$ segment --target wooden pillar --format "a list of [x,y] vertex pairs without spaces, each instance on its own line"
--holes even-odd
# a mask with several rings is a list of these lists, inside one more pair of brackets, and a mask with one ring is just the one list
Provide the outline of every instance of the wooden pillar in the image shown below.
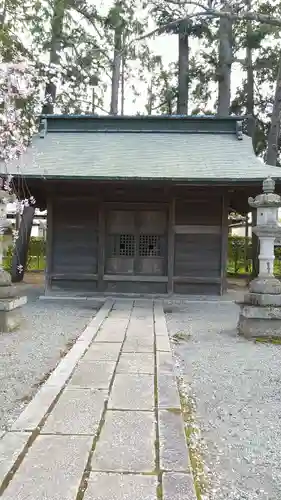
[[222,197],[222,207],[221,230],[221,259],[220,266],[221,268],[220,279],[221,277],[220,295],[223,295],[227,289],[227,271],[228,249],[228,208],[229,202],[228,193],[226,192]]
[[245,225],[245,239],[244,258],[244,265],[246,273],[248,273],[249,269],[248,262],[248,248],[249,230],[249,220],[248,213],[246,214]]
[[168,293],[171,294],[173,293],[173,287],[174,265],[175,242],[175,234],[174,230],[175,226],[175,199],[171,199],[169,206],[168,223],[168,256],[167,260],[168,272]]
[[29,245],[34,216],[35,208],[34,206],[28,206],[24,208],[20,224],[18,238],[15,244],[12,261],[12,270],[11,274],[12,278],[12,282],[22,282],[26,268],[27,262]]
[[51,289],[52,283],[53,259],[53,236],[54,227],[53,220],[54,216],[53,209],[53,199],[48,197],[47,206],[47,226],[46,249],[46,257],[45,280],[45,294]]
[[106,240],[105,235],[105,212],[104,203],[100,202],[99,206],[98,223],[98,289],[101,293],[103,290],[103,281],[105,261],[105,244]]

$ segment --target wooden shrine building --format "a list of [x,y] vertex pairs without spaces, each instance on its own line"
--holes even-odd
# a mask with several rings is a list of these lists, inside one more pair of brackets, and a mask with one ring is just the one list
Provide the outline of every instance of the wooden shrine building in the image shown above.
[[222,294],[226,287],[228,212],[235,210],[245,214],[248,210],[248,197],[260,193],[262,180],[269,175],[277,179],[277,191],[280,187],[281,172],[279,168],[267,166],[255,156],[250,138],[243,135],[241,117],[155,116],[140,116],[128,117],[81,115],[77,116],[50,115],[42,117],[40,133],[34,138],[32,145],[10,169],[20,186],[27,185],[41,210],[47,208],[47,246],[46,293],[67,291],[71,294],[113,293],[160,294]]

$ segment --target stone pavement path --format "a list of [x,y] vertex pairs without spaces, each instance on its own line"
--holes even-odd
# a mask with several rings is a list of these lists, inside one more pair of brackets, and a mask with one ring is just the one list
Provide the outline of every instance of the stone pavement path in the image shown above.
[[144,300],[120,300],[107,301],[11,428],[0,440],[0,496],[4,500],[196,500],[179,398],[165,319],[161,302]]

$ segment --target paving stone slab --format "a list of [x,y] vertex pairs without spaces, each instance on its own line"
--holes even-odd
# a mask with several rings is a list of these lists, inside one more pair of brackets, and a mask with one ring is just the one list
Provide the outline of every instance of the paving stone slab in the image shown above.
[[188,452],[185,435],[182,415],[172,411],[161,410],[159,413],[159,433],[160,455],[160,468],[167,471],[185,471],[189,470],[190,465]]
[[164,352],[158,351],[157,354],[157,372],[160,373],[173,374],[174,372],[174,364],[171,352]]
[[197,498],[194,487],[193,478],[191,474],[173,473],[163,473],[163,500],[196,500]]
[[143,312],[139,313],[135,313],[134,309],[130,317],[130,322],[128,328],[129,331],[134,329],[135,328],[139,329],[141,327],[145,328],[144,329],[143,331],[144,333],[146,329],[149,331],[153,330],[154,324],[153,317],[151,313],[152,312],[147,313]]
[[23,461],[15,475],[2,496],[2,500],[75,500],[80,484],[83,472],[87,462],[92,443],[92,438],[84,436],[58,436],[38,436]]
[[[120,318],[119,315],[110,315],[109,317],[103,324],[99,330],[98,334],[105,334],[110,331],[113,335],[117,335],[118,334],[118,330],[123,332],[127,329],[129,321],[129,316],[127,317]],[[118,328],[116,328],[117,326],[117,320],[118,322]]]
[[154,341],[153,337],[149,338],[145,338],[139,337],[132,338],[128,337],[125,341],[123,347],[122,352],[134,352],[153,353],[154,349]]
[[181,409],[180,399],[176,380],[175,376],[171,374],[163,373],[159,373],[157,382],[158,390],[158,408],[163,409],[173,408],[177,409]]
[[94,342],[89,348],[81,361],[86,362],[107,361],[114,361],[116,362],[119,355],[121,349],[122,343],[104,343]]
[[143,307],[145,308],[141,308],[137,309],[135,307],[132,311],[131,317],[131,321],[139,321],[143,323],[152,324],[153,324],[153,316],[151,307],[150,309]]
[[96,334],[98,330],[103,323],[106,319],[112,307],[113,303],[111,299],[107,299],[105,303],[104,303],[85,329],[82,333],[77,340],[77,342],[84,341],[90,343],[93,338]]
[[108,391],[93,389],[67,388],[60,397],[56,405],[49,416],[41,431],[41,434],[47,433],[52,434],[60,433],[61,434],[84,434],[95,435],[98,429],[104,408],[105,402],[108,396]]
[[109,317],[99,330],[95,338],[95,341],[100,342],[123,342],[128,325],[129,320],[125,318],[124,319],[118,318],[120,319]]
[[147,344],[152,345],[154,344],[154,335],[149,333],[147,334],[143,332],[137,332],[126,335],[125,343],[133,343],[138,344],[141,346],[146,346]]
[[56,387],[50,387],[45,384],[42,387],[13,424],[10,430],[33,430],[38,426],[59,393],[60,388]]
[[86,351],[88,343],[85,341],[83,342],[77,342],[64,358],[63,358],[47,380],[45,385],[58,387],[60,390],[70,377],[78,362]]
[[108,389],[112,378],[116,363],[114,362],[103,362],[97,361],[96,363],[86,362],[82,360],[81,361],[69,382],[69,386],[77,386],[83,388]]
[[122,353],[117,366],[117,373],[135,373],[150,374],[154,374],[154,353]]
[[24,449],[32,433],[22,432],[6,432],[5,436],[1,439],[0,444],[0,486],[17,459]]
[[118,328],[115,325],[115,331],[112,329],[97,333],[96,340],[98,342],[102,342],[106,343],[110,342],[111,343],[121,343],[124,341],[125,337],[125,330],[121,329],[119,331],[119,325]]
[[131,309],[133,305],[133,300],[129,299],[127,299],[117,298],[119,299],[115,301],[113,307],[112,306],[112,311],[127,311]]
[[161,336],[156,336],[156,350],[159,351],[163,351],[170,352],[171,350],[170,342],[169,339],[168,335],[165,335]]
[[152,472],[155,467],[155,452],[154,445],[156,436],[155,427],[155,417],[152,412],[130,411],[107,411],[105,422],[95,450],[92,459],[92,470],[98,471],[145,472]]
[[129,328],[130,326],[130,329],[133,324],[137,325],[138,324],[152,328],[154,323],[152,313],[151,311],[147,312],[145,310],[141,310],[138,312],[134,309],[130,317],[130,323]]
[[168,336],[168,331],[165,317],[163,312],[163,314],[161,315],[155,315],[155,332],[156,336]]
[[148,476],[133,474],[135,475],[130,474],[98,473],[91,473],[89,479],[88,485],[83,500],[157,500],[157,496],[156,492],[157,488],[157,476]]
[[130,328],[127,332],[126,337],[126,338],[133,339],[141,339],[144,341],[154,339],[154,334],[153,327],[149,328],[146,325],[142,326],[138,323],[139,324],[135,327]]
[[123,323],[127,328],[130,318],[130,309],[128,312],[128,309],[124,310],[112,310],[110,314],[110,322],[117,321]]
[[116,374],[108,404],[108,409],[137,410],[148,410],[153,411],[154,407],[154,379],[153,375],[143,374]]
[[139,321],[143,323],[152,324],[153,324],[153,315],[152,308],[138,308],[134,307],[131,313],[130,320],[133,321]]

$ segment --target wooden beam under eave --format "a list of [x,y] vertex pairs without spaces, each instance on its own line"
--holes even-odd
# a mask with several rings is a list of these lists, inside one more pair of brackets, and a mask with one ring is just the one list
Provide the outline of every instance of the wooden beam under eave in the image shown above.
[[105,264],[105,245],[106,241],[105,234],[105,204],[101,201],[98,208],[98,287],[99,293],[103,291],[104,270]]
[[52,286],[53,259],[53,227],[54,229],[53,220],[54,215],[53,212],[53,198],[49,195],[47,199],[47,227],[46,250],[46,258],[45,281],[45,294],[47,294],[50,290]]
[[175,198],[172,198],[169,205],[168,220],[168,250],[167,267],[168,281],[167,290],[169,294],[173,294],[173,286],[174,266],[175,244]]
[[220,295],[223,295],[227,290],[227,270],[228,248],[228,219],[229,199],[229,195],[226,191],[222,196],[222,211],[221,216],[222,214],[221,223],[221,251],[220,272],[221,284],[220,291]]

